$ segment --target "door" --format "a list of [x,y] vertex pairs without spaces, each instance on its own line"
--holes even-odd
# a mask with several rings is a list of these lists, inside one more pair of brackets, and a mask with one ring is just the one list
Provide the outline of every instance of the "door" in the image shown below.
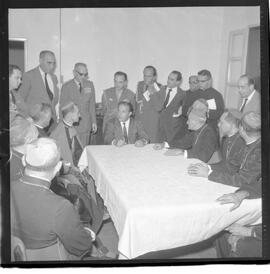
[[229,43],[228,61],[226,78],[225,93],[225,104],[227,108],[239,108],[240,101],[238,89],[238,80],[240,76],[246,72],[246,63],[247,51],[248,33],[248,29],[241,29],[243,30],[232,31],[230,32]]
[[26,50],[25,43],[26,43],[25,39],[9,39],[9,64],[17,65],[24,73],[26,66]]

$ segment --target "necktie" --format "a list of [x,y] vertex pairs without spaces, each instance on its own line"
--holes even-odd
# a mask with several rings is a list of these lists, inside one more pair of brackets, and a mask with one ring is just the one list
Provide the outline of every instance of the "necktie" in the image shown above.
[[51,101],[53,100],[53,94],[49,87],[47,79],[47,73],[45,73],[45,85],[47,92],[48,95]]
[[124,121],[123,123],[123,130],[124,138],[127,145],[128,143],[128,138],[126,126]]
[[244,112],[243,111],[248,99],[246,98],[245,97],[244,102],[241,107],[240,110],[240,112]]
[[165,109],[168,103],[170,98],[170,94],[172,90],[173,89],[169,89],[168,92],[167,97],[166,95],[165,101],[163,106]]
[[79,87],[80,95],[82,92],[82,85],[83,84],[79,83]]

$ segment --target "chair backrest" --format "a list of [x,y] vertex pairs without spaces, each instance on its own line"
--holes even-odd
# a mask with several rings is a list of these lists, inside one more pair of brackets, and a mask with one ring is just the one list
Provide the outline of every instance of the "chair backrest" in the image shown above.
[[13,235],[11,235],[11,261],[27,261],[26,251],[25,248],[24,244],[21,239]]

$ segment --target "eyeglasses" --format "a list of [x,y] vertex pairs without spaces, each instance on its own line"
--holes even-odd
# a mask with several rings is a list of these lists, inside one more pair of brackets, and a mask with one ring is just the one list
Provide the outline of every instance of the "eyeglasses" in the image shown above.
[[203,83],[209,81],[209,79],[205,79],[207,80],[198,80],[198,82]]
[[80,73],[80,72],[76,70],[77,73],[81,76],[87,77],[88,75],[88,73]]

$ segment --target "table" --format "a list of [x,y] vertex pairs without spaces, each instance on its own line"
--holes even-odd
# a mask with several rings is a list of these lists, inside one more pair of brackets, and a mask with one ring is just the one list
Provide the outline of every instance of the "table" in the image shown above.
[[158,151],[153,150],[153,145],[148,145],[142,148],[138,148],[131,144],[120,148],[110,146],[89,146],[84,149],[79,162],[80,169],[87,168],[95,180],[97,189],[104,201],[113,221],[119,237],[118,249],[122,258],[131,259],[149,252],[190,245],[207,239],[224,229],[235,222],[242,224],[253,224],[261,222],[261,199],[245,200],[238,209],[230,212],[231,204],[221,205],[215,199],[226,193],[234,192],[237,188],[209,181],[205,178],[192,177],[187,174],[187,168],[190,163],[198,162],[198,159],[187,159],[183,156],[164,156],[164,150]]

